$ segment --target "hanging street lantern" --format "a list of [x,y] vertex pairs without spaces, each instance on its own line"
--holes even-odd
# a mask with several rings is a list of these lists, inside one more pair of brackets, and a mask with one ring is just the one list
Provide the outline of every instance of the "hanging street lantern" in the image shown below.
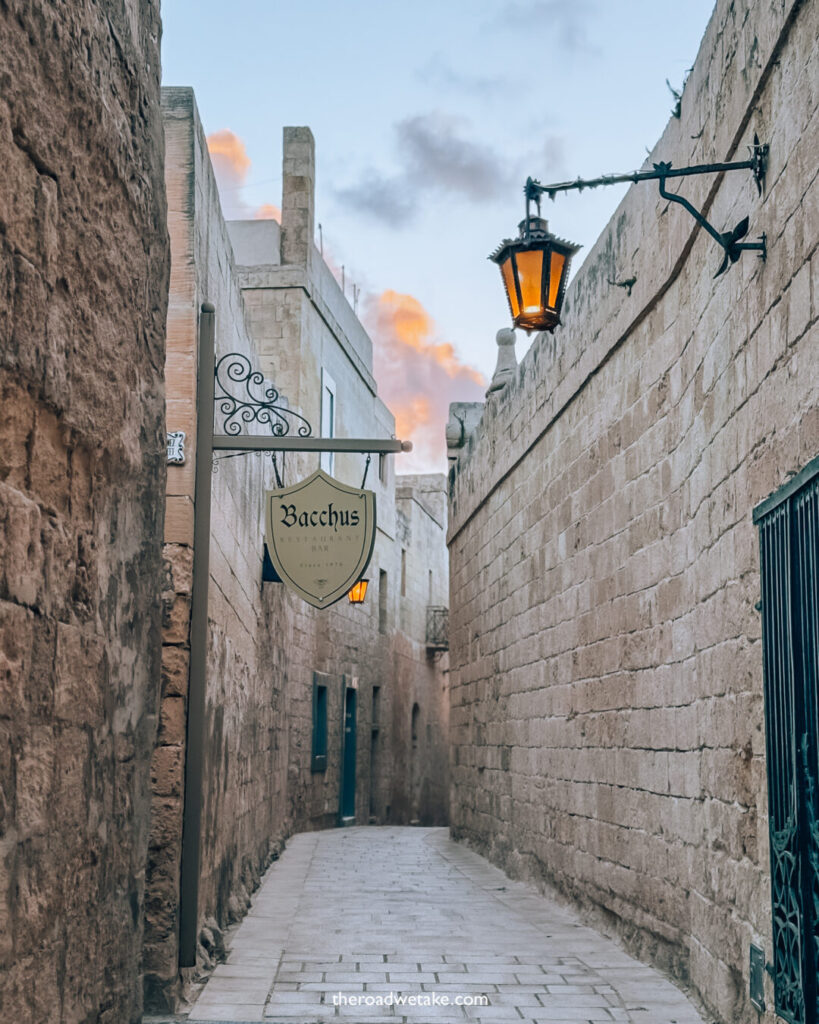
[[548,221],[538,216],[529,216],[527,211],[527,217],[519,224],[519,238],[503,240],[489,258],[499,265],[514,325],[528,331],[553,331],[560,322],[560,314],[569,273],[571,258],[581,248],[548,232]]
[[[721,247],[722,261],[714,276],[718,277],[738,261],[744,251],[755,251],[764,262],[767,254],[767,240],[764,232],[755,242],[742,241],[749,229],[749,218],[745,217],[731,230],[720,232],[683,196],[667,190],[666,182],[673,178],[738,170],[750,170],[761,197],[767,168],[769,145],[761,143],[755,133],[747,160],[706,164],[677,168],[669,162],[654,163],[652,169],[621,174],[607,174],[594,179],[581,179],[546,185],[530,177],[525,184],[526,216],[519,226],[519,238],[503,240],[489,258],[499,265],[514,325],[527,331],[544,330],[552,332],[558,325],[572,257],[581,247],[550,234],[546,220],[540,217],[542,196],[547,195],[553,200],[558,192],[651,180],[659,181],[659,194],[663,199],[683,206]],[[631,288],[636,279],[609,283]],[[530,215],[533,201],[537,207],[537,216]]]
[[351,604],[361,604],[364,602],[368,585],[368,579],[362,578],[355,583],[348,593],[348,599]]

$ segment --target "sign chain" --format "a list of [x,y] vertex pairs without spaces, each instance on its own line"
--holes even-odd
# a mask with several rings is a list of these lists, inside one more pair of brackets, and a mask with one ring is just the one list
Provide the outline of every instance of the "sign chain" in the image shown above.
[[277,458],[277,454],[275,451],[271,453],[271,458],[274,470],[276,481],[277,487],[281,489],[284,485],[279,472]]

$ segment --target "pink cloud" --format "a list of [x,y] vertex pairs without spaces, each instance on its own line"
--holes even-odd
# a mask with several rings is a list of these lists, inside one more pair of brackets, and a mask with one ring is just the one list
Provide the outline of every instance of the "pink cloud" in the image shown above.
[[242,197],[242,191],[252,164],[242,139],[228,129],[222,129],[208,135],[206,140],[218,187],[223,212],[226,219],[273,219],[281,223],[281,209],[272,203],[265,203],[254,209],[247,204]]
[[422,304],[412,296],[387,290],[378,295],[369,295],[365,302],[362,318],[374,342],[374,371],[381,398],[395,415],[397,437],[413,441],[413,452],[397,460],[398,472],[443,472],[447,468],[445,434],[449,402],[454,401],[483,401],[487,383],[481,372],[461,362],[452,345],[438,338],[434,322]]
[[281,223],[281,209],[277,206],[266,202],[256,209],[254,213],[254,219],[271,219]]

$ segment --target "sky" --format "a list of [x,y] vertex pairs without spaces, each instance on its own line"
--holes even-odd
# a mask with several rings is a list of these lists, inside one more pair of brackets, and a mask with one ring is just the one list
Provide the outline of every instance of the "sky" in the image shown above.
[[[450,401],[481,401],[497,360],[496,331],[511,324],[498,268],[486,258],[502,238],[514,236],[524,214],[523,185],[529,174],[544,183],[638,169],[664,130],[675,102],[667,83],[679,91],[693,63],[713,7],[710,0],[416,0],[231,0],[163,0],[163,84],[194,87],[227,218],[279,217],[282,127],[309,124],[316,139],[316,240],[339,279],[374,341],[374,367],[380,395],[396,416],[396,436],[413,440],[416,450],[397,466],[398,472],[443,471],[446,467],[444,432]],[[553,232],[583,246],[574,263],[575,273],[626,192],[626,185],[564,194],[542,208]],[[518,330],[517,356],[520,360],[533,339]]]

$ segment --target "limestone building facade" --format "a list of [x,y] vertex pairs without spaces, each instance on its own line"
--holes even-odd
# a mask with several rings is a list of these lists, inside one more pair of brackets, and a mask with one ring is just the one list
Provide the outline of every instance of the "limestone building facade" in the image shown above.
[[[219,954],[220,931],[243,914],[261,873],[293,831],[337,826],[341,820],[378,823],[444,823],[447,819],[447,655],[444,643],[427,644],[427,606],[446,610],[448,596],[445,476],[399,477],[398,456],[374,457],[368,468],[363,454],[288,454],[276,464],[286,486],[323,467],[344,483],[376,492],[378,524],[366,602],[317,611],[277,583],[263,582],[263,492],[277,485],[271,459],[248,455],[213,460],[200,864],[195,912],[199,964]],[[313,242],[315,159],[309,128],[284,129],[282,221],[225,222],[193,94],[190,89],[163,89],[171,260],[167,369],[167,431],[185,433],[186,462],[168,466],[165,552],[167,565],[161,711],[156,751],[146,913],[145,978],[147,1005],[172,1009],[180,995],[180,914],[186,910],[180,889],[187,749],[186,717],[191,658],[191,606],[196,484],[197,348],[203,302],[215,305],[216,358],[237,351],[275,385],[285,402],[323,436],[383,438],[394,436],[395,419],[379,398],[372,372],[372,343]]]
[[[819,388],[817,163],[819,6],[794,0],[775,5],[718,1],[683,94],[680,119],[672,118],[649,159],[685,165],[744,158],[755,133],[771,147],[764,191],[759,197],[749,172],[681,179],[679,191],[723,231],[750,215],[749,238],[767,233],[767,263],[749,253],[716,280],[720,249],[680,207],[660,200],[652,183],[633,185],[568,289],[561,329],[535,338],[512,383],[492,396],[450,475],[452,831],[513,874],[560,889],[645,956],[686,982],[722,1024],[775,1019],[775,1006],[814,1021],[819,860],[804,829],[798,854],[805,892],[786,886],[787,860],[770,865],[768,770],[778,781],[801,778],[806,801],[817,792],[817,750],[809,712],[801,728],[774,716],[787,741],[790,761],[771,765],[777,735],[765,729],[765,696],[776,682],[776,660],[764,662],[777,616],[787,615],[786,586],[760,577],[760,547],[753,509],[792,479],[806,496],[819,448]],[[777,654],[817,696],[805,641]],[[571,235],[558,199],[550,208],[555,232]],[[808,623],[815,579],[802,590]],[[636,278],[631,295],[608,282]],[[772,884],[779,930],[772,933]]]

